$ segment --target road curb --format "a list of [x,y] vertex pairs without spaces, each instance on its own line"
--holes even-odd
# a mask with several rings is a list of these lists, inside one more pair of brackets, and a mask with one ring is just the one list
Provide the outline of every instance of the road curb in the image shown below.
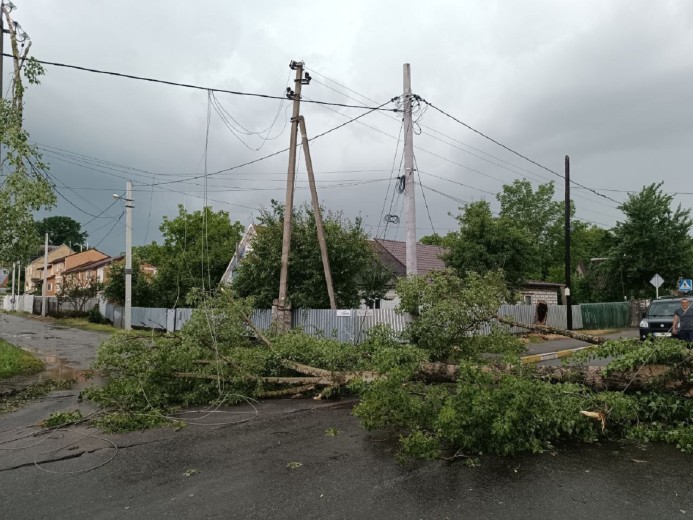
[[548,360],[553,360],[573,356],[576,352],[595,347],[592,345],[588,345],[590,346],[579,347],[572,349],[558,351],[539,354],[524,356],[520,357],[521,364],[530,364],[537,363]]

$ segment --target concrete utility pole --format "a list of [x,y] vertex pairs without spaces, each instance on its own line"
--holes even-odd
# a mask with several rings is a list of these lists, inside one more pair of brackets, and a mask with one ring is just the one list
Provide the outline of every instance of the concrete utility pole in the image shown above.
[[317,232],[328,293],[331,309],[336,310],[336,303],[327,248],[325,239],[324,230],[316,187],[305,122],[303,116],[299,116],[299,121],[302,139],[303,148],[309,180],[313,210],[316,223]]
[[571,240],[570,197],[570,160],[567,154],[565,157],[565,286],[565,290],[567,318],[567,330],[572,330],[573,326],[572,313],[570,284],[571,285]]
[[290,314],[286,314],[290,311],[290,307],[287,303],[288,287],[288,267],[290,248],[295,176],[296,168],[296,152],[301,89],[304,82],[303,75],[304,62],[291,61],[289,67],[296,71],[295,78],[295,91],[287,90],[287,97],[293,100],[292,126],[291,126],[286,196],[284,208],[284,216],[282,249],[279,294],[278,299],[274,301],[273,310],[273,320],[277,328],[282,331],[290,328]]
[[43,279],[42,290],[42,307],[41,316],[44,317],[46,316],[47,306],[47,280],[48,258],[48,233],[45,234],[44,257]]
[[414,177],[413,142],[412,103],[411,76],[410,64],[406,63],[403,67],[404,76],[403,81],[404,91],[403,95],[404,151],[405,185],[406,220],[406,275],[418,275],[416,244],[416,225]]
[[11,299],[11,309],[12,311],[16,310],[15,305],[15,275],[17,263],[15,260],[12,265],[12,277],[11,284],[12,282]]
[[125,201],[126,221],[126,252],[125,275],[125,298],[124,321],[124,330],[131,330],[132,304],[132,210],[133,206],[132,191],[132,185],[131,181],[127,181],[126,186],[126,197]]
[[[132,208],[134,208],[132,194],[132,182],[127,180],[126,185],[125,205],[126,221],[126,227],[125,278],[125,296],[124,307],[123,326],[125,330],[131,330],[132,302],[132,212]],[[122,199],[122,196],[118,194],[113,194],[113,199]]]

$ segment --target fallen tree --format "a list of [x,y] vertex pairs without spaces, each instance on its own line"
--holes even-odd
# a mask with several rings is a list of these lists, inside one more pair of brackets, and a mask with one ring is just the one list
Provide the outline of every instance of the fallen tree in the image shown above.
[[[248,397],[280,397],[303,392],[321,398],[346,391],[359,393],[360,403],[354,410],[366,427],[398,432],[403,456],[437,457],[449,452],[474,456],[479,453],[509,454],[549,449],[557,442],[571,440],[591,442],[601,439],[642,441],[659,440],[676,444],[681,450],[693,452],[692,354],[689,346],[672,339],[643,344],[637,341],[606,341],[593,337],[594,348],[584,350],[572,359],[585,364],[559,367],[523,366],[519,360],[524,346],[507,331],[507,325],[493,325],[499,302],[506,298],[502,277],[490,272],[487,276],[471,275],[463,280],[444,273],[427,280],[407,279],[399,289],[405,308],[416,310],[414,322],[401,337],[385,327],[372,328],[365,343],[351,345],[294,331],[283,334],[264,333],[252,324],[252,303],[223,293],[202,303],[179,335],[157,336],[127,333],[113,335],[98,351],[96,368],[108,370],[111,378],[105,388],[91,388],[86,395],[117,415],[101,423],[112,429],[128,429],[158,424],[150,417],[189,404],[242,402]],[[606,367],[589,367],[590,358],[612,358]],[[474,334],[481,327],[492,324],[489,335]]]

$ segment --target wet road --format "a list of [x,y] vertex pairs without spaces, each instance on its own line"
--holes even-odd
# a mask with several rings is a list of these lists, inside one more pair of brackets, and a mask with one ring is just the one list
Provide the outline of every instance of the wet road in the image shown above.
[[[120,519],[189,518],[220,519],[453,519],[462,518],[487,519],[684,519],[693,517],[693,457],[661,444],[642,449],[614,444],[560,447],[555,453],[511,458],[479,457],[480,466],[472,469],[461,462],[417,462],[403,467],[395,462],[393,440],[382,433],[367,433],[350,411],[355,401],[274,400],[258,404],[185,414],[191,425],[179,432],[169,428],[122,435],[107,435],[81,427],[33,437],[40,429],[35,425],[54,410],[90,409],[88,403],[78,403],[76,390],[56,393],[13,414],[0,416],[0,518],[16,519]],[[97,342],[89,344],[82,331],[62,332],[53,352],[57,356],[76,355],[73,365],[81,368],[92,357]],[[40,326],[2,321],[2,334],[16,334],[11,340],[52,333],[44,323]]]
[[[616,444],[560,448],[556,453],[512,458],[480,457],[480,466],[472,469],[460,462],[422,462],[401,466],[394,460],[392,441],[383,435],[367,433],[350,413],[353,402],[323,403],[307,400],[285,400],[260,403],[256,415],[248,408],[216,413],[205,421],[235,423],[222,426],[190,426],[183,431],[161,430],[104,438],[89,437],[90,430],[59,432],[40,445],[0,456],[0,501],[4,518],[35,518],[146,519],[161,518],[231,519],[555,519],[683,519],[693,517],[693,458],[669,447],[623,448]],[[0,434],[0,446],[20,446],[4,443]],[[46,462],[62,457],[61,462]],[[117,453],[109,440],[119,447]]]
[[[47,370],[38,377],[47,378],[82,379],[85,371],[89,369],[95,357],[97,347],[108,335],[104,333],[83,330],[54,325],[53,321],[42,321],[9,314],[0,313],[0,338],[29,351],[44,362]],[[0,383],[1,390],[4,383]]]

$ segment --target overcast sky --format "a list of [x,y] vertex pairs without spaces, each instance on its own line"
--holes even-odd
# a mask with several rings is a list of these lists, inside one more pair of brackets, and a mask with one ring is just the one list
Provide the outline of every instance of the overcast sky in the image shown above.
[[[269,2],[177,1],[16,0],[15,18],[32,39],[32,54],[38,59],[213,88],[282,96],[287,86],[294,88],[290,60],[303,60],[315,81],[303,89],[304,99],[373,106],[402,94],[402,64],[411,63],[413,91],[449,114],[560,174],[566,153],[571,156],[571,178],[605,196],[573,187],[578,218],[611,228],[621,217],[617,204],[644,185],[658,181],[687,209],[693,200],[690,168],[693,132],[693,2],[616,0],[434,1]],[[47,66],[45,78],[26,93],[26,128],[42,149],[60,193],[60,201],[50,214],[71,216],[86,226],[91,244],[112,255],[124,250],[123,206],[111,196],[124,190],[127,177],[135,183],[134,245],[160,239],[159,224],[182,203],[189,211],[202,208],[205,198],[203,175],[241,164],[289,147],[290,102],[217,93],[218,109],[235,130],[230,131],[204,91]],[[489,200],[496,210],[495,193],[512,180],[525,177],[535,184],[556,180],[556,199],[563,198],[563,179],[524,161],[430,108],[417,111],[416,159],[420,180],[417,190],[417,236],[452,231],[462,201]],[[372,236],[404,240],[403,197],[394,191],[391,179],[401,173],[400,115],[378,111],[310,143],[323,206],[352,218],[361,216]],[[288,152],[255,164],[207,178],[207,204],[247,226],[273,198],[284,202]],[[330,129],[364,112],[358,109],[302,104],[310,137]],[[300,156],[296,203],[309,202],[305,164]],[[401,215],[401,224],[385,227],[382,214]]]

